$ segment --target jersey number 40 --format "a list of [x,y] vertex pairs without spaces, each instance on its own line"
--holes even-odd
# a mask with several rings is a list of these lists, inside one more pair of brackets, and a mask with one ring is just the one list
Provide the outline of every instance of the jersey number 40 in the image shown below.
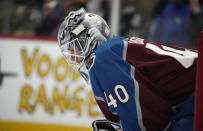
[[123,85],[116,85],[114,88],[115,96],[116,94],[117,99],[114,98],[111,93],[107,95],[106,95],[105,91],[104,93],[107,101],[107,103],[109,107],[112,106],[115,108],[117,108],[117,100],[118,100],[123,103],[124,103],[128,102],[129,98],[129,97],[128,93]]

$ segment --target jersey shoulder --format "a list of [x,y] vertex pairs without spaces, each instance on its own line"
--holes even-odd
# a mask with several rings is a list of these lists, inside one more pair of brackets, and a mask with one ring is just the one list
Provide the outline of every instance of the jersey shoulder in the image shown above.
[[[90,59],[91,66],[89,67],[89,71],[91,84],[97,94],[99,94],[99,92],[95,90],[97,90],[101,87],[103,88],[111,86],[109,85],[114,85],[114,83],[120,81],[124,75],[122,75],[120,76],[121,73],[117,73],[122,69],[123,70],[128,70],[129,68],[129,66],[125,61],[124,62],[122,57],[123,53],[123,40],[126,38],[122,37],[115,37],[117,38],[112,38],[108,40],[104,43],[98,48],[95,51],[91,56]],[[130,71],[121,71],[122,72],[126,73]]]
[[125,38],[126,40],[126,37],[114,37],[112,38],[111,38],[103,43],[96,49],[94,53],[95,53],[95,55],[103,56],[107,55],[107,52],[113,52],[117,54],[120,54],[120,52],[123,48],[123,42]]
[[122,55],[123,45],[124,45],[123,42],[126,38],[127,37],[114,37],[112,38],[111,38],[103,43],[94,51],[90,57],[90,60],[88,66],[89,71],[91,72],[92,68],[93,67],[97,69],[101,67],[105,67],[103,66],[99,66],[104,63],[109,63],[110,61],[114,61],[115,59],[119,59],[123,54]]

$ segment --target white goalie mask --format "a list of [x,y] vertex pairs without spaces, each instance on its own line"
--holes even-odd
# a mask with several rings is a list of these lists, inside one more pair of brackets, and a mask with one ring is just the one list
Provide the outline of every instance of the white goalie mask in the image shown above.
[[64,55],[68,62],[73,68],[78,70],[83,76],[87,74],[82,74],[83,73],[87,71],[84,71],[84,67],[86,64],[90,55],[96,48],[110,37],[110,30],[105,20],[98,15],[86,12],[83,8],[79,9],[80,10],[70,12],[61,25],[58,32],[58,36],[59,46],[61,50],[63,55]]

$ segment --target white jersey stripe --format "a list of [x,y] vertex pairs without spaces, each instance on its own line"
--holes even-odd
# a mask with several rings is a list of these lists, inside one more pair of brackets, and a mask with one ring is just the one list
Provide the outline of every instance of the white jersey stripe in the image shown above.
[[[139,96],[139,87],[138,83],[135,79],[134,77],[135,69],[132,65],[131,68],[131,76],[134,82],[135,92],[135,100],[137,112],[138,120],[139,127],[140,127],[142,131],[146,131],[146,127],[145,129],[142,118],[142,114],[140,105]],[[123,42],[124,42],[123,53],[123,59],[126,60],[127,53],[128,43],[126,38]]]
[[145,127],[144,126],[142,118],[142,114],[140,105],[139,96],[139,87],[138,83],[134,78],[135,69],[132,65],[131,68],[131,76],[134,82],[135,92],[135,100],[137,112],[138,119],[138,123],[142,131],[146,131]]
[[104,98],[96,96],[95,95],[95,99],[98,100],[105,102]]
[[128,45],[127,40],[129,39],[125,39],[123,42],[124,42],[123,51],[123,59],[126,60],[126,57]]

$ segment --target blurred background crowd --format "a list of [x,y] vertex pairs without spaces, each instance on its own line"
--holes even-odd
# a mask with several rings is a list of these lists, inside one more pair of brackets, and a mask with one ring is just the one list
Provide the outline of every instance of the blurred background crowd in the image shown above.
[[[119,36],[135,36],[157,42],[167,43],[197,48],[198,46],[199,34],[202,29],[203,31],[203,0],[120,0],[120,7]],[[7,34],[25,36],[37,36],[56,37],[59,25],[70,11],[78,9],[82,7],[91,12],[101,15],[109,24],[112,5],[112,0],[0,0],[0,34]]]

